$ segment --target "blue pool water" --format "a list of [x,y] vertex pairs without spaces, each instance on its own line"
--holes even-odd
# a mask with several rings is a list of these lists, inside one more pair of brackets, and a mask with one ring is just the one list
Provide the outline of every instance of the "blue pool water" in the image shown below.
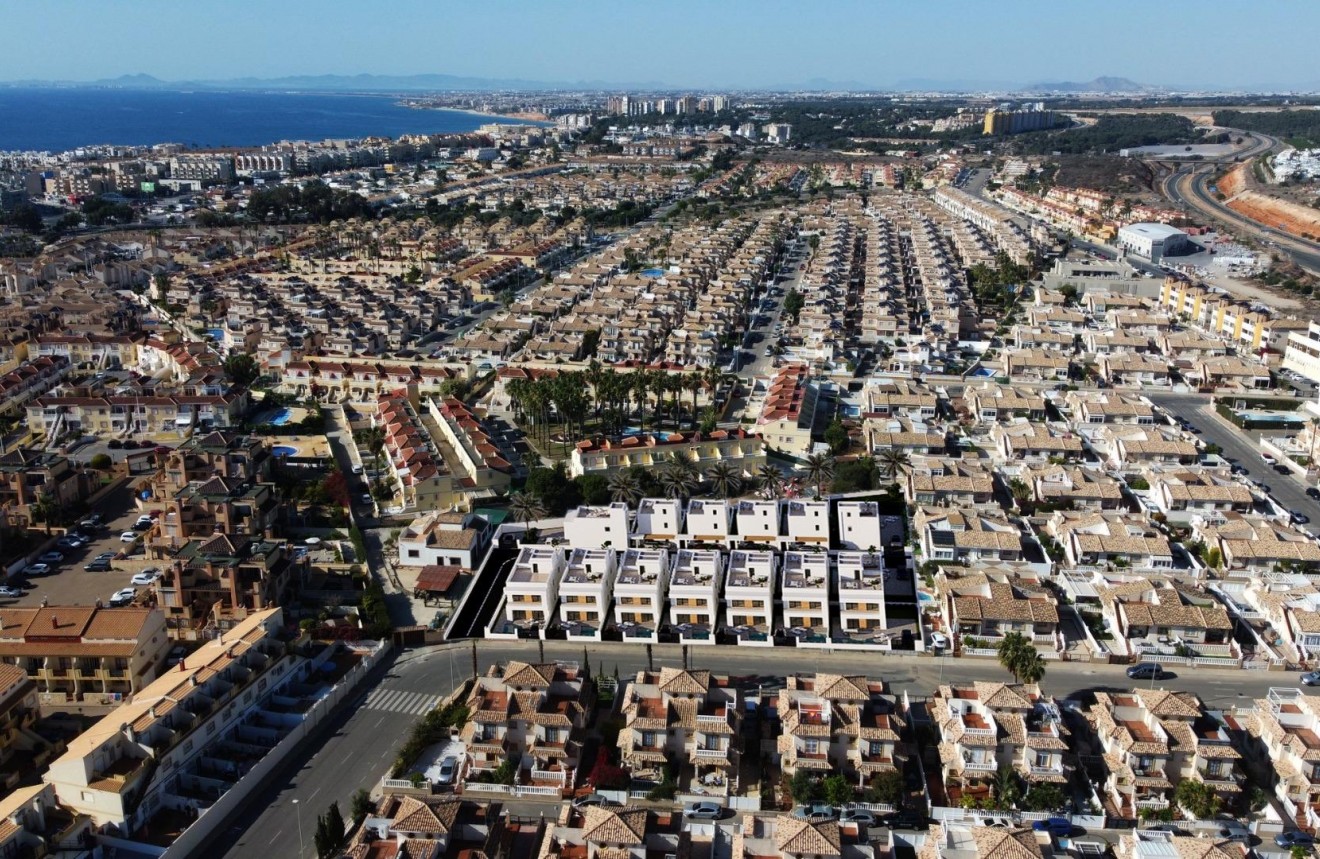
[[984,367],[980,367],[973,371],[971,375],[978,377],[993,377],[996,373],[992,370]]
[[666,272],[661,268],[649,268],[641,271],[641,274],[646,277],[655,278],[659,278],[664,276]]
[[281,410],[273,416],[271,418],[268,423],[272,425],[281,426],[285,424],[290,420],[291,414],[290,410],[286,408]]
[[214,340],[218,342],[223,340],[224,336],[224,330],[219,328],[212,328],[207,330],[208,335]]
[[272,447],[272,454],[278,457],[283,457],[296,456],[298,453],[298,449],[294,447],[286,445],[280,445]]

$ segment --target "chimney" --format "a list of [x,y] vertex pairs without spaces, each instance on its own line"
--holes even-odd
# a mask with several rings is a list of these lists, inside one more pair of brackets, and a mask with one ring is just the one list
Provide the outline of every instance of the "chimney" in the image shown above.
[[179,663],[179,667],[181,671],[186,670],[186,659],[181,658]]
[[137,735],[135,730],[132,725],[128,723],[121,724],[121,730],[127,737],[130,743],[136,743],[137,739]]
[[52,629],[58,629],[58,617],[55,615],[51,615],[51,625]]

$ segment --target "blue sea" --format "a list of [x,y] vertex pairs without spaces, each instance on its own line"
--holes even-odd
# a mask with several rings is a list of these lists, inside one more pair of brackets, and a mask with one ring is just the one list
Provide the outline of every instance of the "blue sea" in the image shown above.
[[495,119],[457,111],[407,108],[396,103],[399,97],[379,95],[202,91],[178,92],[152,90],[0,88],[0,150],[36,150],[59,151],[95,144],[146,145],[169,142],[195,146],[257,146],[281,140],[313,140],[381,135],[462,133]]

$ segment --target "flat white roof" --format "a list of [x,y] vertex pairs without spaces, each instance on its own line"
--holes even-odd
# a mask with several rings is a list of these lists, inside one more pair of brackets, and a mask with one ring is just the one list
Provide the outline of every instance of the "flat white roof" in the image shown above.
[[1122,231],[1130,231],[1155,240],[1164,239],[1176,236],[1187,236],[1184,232],[1166,224],[1154,223],[1135,223],[1122,227]]

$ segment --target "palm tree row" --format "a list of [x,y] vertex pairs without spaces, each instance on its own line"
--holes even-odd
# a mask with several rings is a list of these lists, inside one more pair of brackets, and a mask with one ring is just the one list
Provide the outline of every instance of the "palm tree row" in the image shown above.
[[542,433],[547,433],[552,416],[564,424],[568,436],[584,435],[587,420],[593,416],[599,420],[598,429],[605,434],[620,434],[628,427],[631,416],[636,413],[639,429],[646,431],[649,416],[658,427],[667,415],[675,429],[680,428],[683,413],[681,400],[684,393],[691,393],[690,426],[694,429],[700,424],[699,395],[706,390],[711,404],[725,377],[716,367],[679,374],[656,370],[618,371],[593,360],[586,370],[561,372],[554,376],[511,380],[506,387],[514,411],[521,418],[530,418]]
[[[769,497],[778,497],[781,493],[784,480],[782,473],[772,465],[765,465],[759,468],[756,475],[747,478],[734,463],[724,462],[715,463],[702,474],[693,461],[676,452],[654,471],[656,484],[664,496],[684,501],[703,491],[726,499],[735,496],[748,489],[759,488],[765,491]],[[636,471],[616,471],[609,477],[608,490],[612,500],[635,506],[647,493]]]

